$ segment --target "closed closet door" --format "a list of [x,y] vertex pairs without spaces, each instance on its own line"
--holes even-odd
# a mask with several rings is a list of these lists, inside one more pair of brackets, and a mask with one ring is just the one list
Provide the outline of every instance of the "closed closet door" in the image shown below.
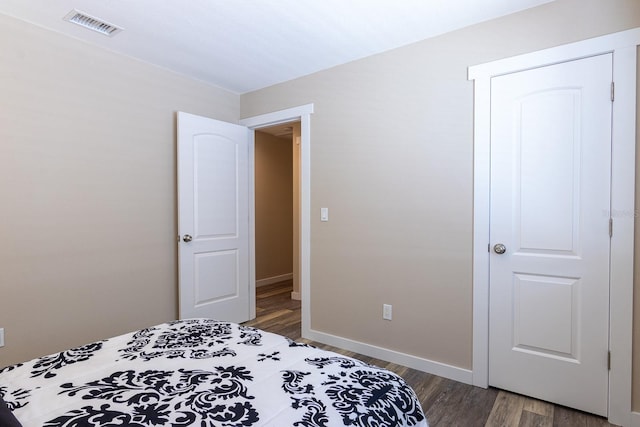
[[611,102],[612,54],[606,54],[495,77],[491,80],[491,138],[490,307],[489,383],[493,386],[601,415],[607,415],[608,389],[609,270],[610,238],[609,224],[611,161]]

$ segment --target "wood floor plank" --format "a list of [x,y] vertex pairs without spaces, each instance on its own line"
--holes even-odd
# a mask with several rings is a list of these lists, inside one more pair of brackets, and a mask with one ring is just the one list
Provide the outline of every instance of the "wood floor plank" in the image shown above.
[[453,426],[456,425],[474,427],[482,427],[484,423],[482,419],[478,418],[474,412],[473,401],[471,394],[475,394],[472,386],[454,381],[448,380],[442,383],[445,387],[441,389],[441,391],[425,413],[430,426],[437,427]]
[[292,287],[291,281],[257,287],[256,304],[256,319],[243,324],[286,336],[292,339],[347,356],[359,359],[371,364],[385,368],[403,377],[415,392],[421,404],[430,427],[473,427],[477,426],[500,427],[614,427],[603,418],[493,388],[484,389],[461,383],[375,358],[362,355],[310,340],[301,338],[301,302],[290,298]]
[[460,425],[475,425],[482,426],[488,418],[491,412],[499,391],[494,388],[485,389],[468,385],[469,391],[466,398],[465,404],[461,405],[458,417],[461,421],[465,422]]
[[397,374],[401,376],[405,376],[407,372],[409,368],[408,368],[404,366],[389,362],[384,368],[388,369]]
[[554,421],[553,426],[562,427],[562,426],[593,427],[608,427],[613,426],[606,419],[579,411],[573,410],[572,409],[560,406],[555,406],[554,411]]
[[498,391],[494,389],[486,390],[473,386],[452,381],[455,386],[450,389],[451,397],[450,395],[447,402],[437,401],[433,407],[442,406],[441,410],[444,414],[435,420],[432,416],[435,412],[430,409],[427,412],[427,418],[432,426],[450,426],[454,425],[465,426],[481,427],[485,425],[485,421],[492,410]]
[[[263,299],[278,295],[285,296],[290,296],[290,292],[287,288],[279,287],[271,287],[268,289],[266,289],[260,292],[257,296],[258,299]],[[263,288],[267,288],[266,286]]]
[[532,412],[523,409],[520,420],[518,427],[553,427],[553,418],[542,415]]
[[613,426],[604,418],[595,416],[587,415],[586,423],[587,427],[608,427]]
[[542,416],[548,418],[553,419],[554,405],[550,403],[531,398],[525,398],[523,410],[531,412]]
[[[280,317],[286,314],[291,313],[291,310],[286,309],[282,309],[280,310],[272,311],[269,313],[265,313],[264,315],[260,316],[260,320],[259,323],[262,324],[266,324],[275,319],[276,323],[280,318]],[[246,323],[245,324],[249,326],[253,326],[252,322],[251,321]]]
[[587,423],[585,416],[581,412],[574,411],[564,407],[556,407],[554,410],[554,415],[553,426],[556,427],[568,426],[577,427],[586,427]]
[[517,426],[519,425],[524,403],[524,399],[520,396],[515,394],[503,391],[500,391],[497,396],[491,412],[485,425],[488,426]]
[[402,376],[405,380],[414,390],[425,412],[431,406],[430,402],[435,401],[440,389],[447,380],[441,377],[430,375],[414,369],[408,368],[405,375]]

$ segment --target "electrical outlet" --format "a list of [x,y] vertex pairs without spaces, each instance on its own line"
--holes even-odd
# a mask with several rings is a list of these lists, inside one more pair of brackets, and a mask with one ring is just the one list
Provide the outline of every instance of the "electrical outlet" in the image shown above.
[[392,320],[392,305],[388,304],[383,304],[383,319],[388,320]]
[[4,328],[0,328],[0,347],[4,347]]

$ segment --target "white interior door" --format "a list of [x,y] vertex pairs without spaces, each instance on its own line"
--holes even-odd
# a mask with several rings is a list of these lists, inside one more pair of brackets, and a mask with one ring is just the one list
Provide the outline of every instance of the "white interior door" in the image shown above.
[[[494,386],[601,415],[607,415],[608,389],[609,261],[610,246],[609,221],[611,161],[611,103],[612,55],[606,54],[496,77],[491,80],[491,167],[489,383]],[[496,244],[503,244],[507,250],[501,255]]]
[[179,213],[179,314],[181,318],[204,317],[231,321],[239,323],[250,319],[249,246],[249,131],[246,127],[180,112],[178,116],[178,187]]

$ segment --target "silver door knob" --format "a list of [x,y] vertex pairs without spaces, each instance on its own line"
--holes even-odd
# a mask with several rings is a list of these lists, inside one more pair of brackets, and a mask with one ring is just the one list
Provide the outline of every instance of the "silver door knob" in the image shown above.
[[503,244],[499,243],[495,245],[494,245],[493,249],[496,254],[504,254],[506,251],[506,246]]
[[192,240],[192,236],[191,236],[187,234],[186,233],[183,237],[183,241],[186,242],[191,242]]

